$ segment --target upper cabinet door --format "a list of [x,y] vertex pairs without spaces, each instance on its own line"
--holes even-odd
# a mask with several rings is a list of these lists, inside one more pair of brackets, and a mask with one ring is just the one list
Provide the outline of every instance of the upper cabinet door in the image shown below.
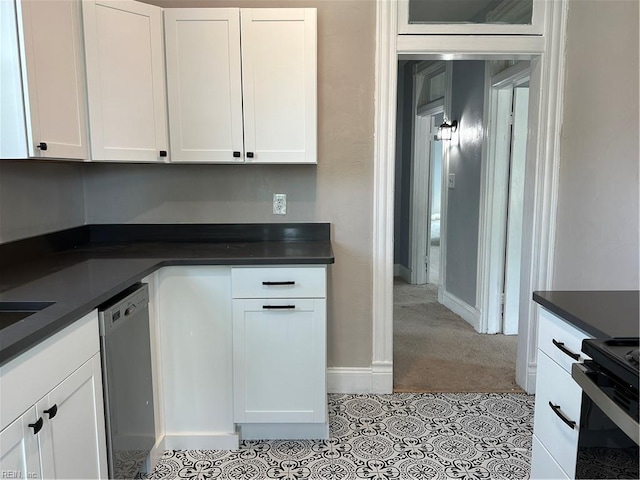
[[148,162],[168,160],[167,124],[165,95],[162,20],[162,8],[129,0],[85,0],[83,4],[83,9],[92,158],[94,160]]
[[237,8],[221,9],[168,9],[164,12],[166,48],[168,103],[172,162],[242,162],[244,158],[242,119],[241,64],[240,55],[240,14]]
[[24,158],[28,157],[73,159],[84,160],[88,159],[84,67],[84,55],[82,44],[80,2],[76,0],[28,0],[2,3],[2,103],[3,131],[0,149],[2,157]]
[[244,130],[246,163],[317,163],[316,146],[317,128],[316,29],[316,9],[241,9]]

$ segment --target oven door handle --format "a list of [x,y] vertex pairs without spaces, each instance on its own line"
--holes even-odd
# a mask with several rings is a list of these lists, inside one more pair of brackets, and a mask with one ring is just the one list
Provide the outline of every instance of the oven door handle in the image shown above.
[[587,376],[588,369],[583,363],[572,363],[572,378],[576,381],[583,391],[602,411],[611,420],[628,436],[638,445],[640,438],[640,425],[611,399]]

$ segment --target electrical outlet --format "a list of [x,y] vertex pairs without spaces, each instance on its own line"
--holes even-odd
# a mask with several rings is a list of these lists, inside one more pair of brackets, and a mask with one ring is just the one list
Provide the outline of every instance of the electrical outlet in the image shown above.
[[273,215],[286,215],[286,194],[282,193],[274,193],[273,196]]
[[448,188],[450,189],[454,189],[455,187],[455,174],[449,174],[448,179]]

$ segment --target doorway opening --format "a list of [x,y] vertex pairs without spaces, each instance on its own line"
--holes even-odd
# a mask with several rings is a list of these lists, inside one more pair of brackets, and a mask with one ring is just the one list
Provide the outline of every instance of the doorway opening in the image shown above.
[[[450,61],[417,60],[399,61],[397,110],[394,301],[394,391],[521,391],[515,381],[522,246],[522,233],[528,109],[528,71],[517,61],[462,60]],[[441,124],[450,124],[455,120],[458,127],[450,140],[437,140],[436,134]],[[488,306],[498,308],[498,314],[490,317]],[[497,287],[486,283],[491,279],[495,278]],[[513,73],[517,63],[517,80]],[[487,304],[495,298],[498,304]]]

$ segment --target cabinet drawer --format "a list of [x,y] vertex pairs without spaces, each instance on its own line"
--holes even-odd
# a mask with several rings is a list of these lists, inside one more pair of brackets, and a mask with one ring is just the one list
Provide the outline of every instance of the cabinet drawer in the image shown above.
[[[546,354],[565,370],[566,372],[570,373],[572,363],[584,360],[585,356],[581,351],[582,340],[586,338],[591,338],[588,334],[570,325],[556,316],[544,309],[540,309],[538,332],[538,348]],[[579,357],[575,359],[572,355]]]
[[326,269],[323,265],[318,267],[269,267],[265,268],[253,267],[244,268],[240,267],[232,268],[232,290],[233,298],[324,298],[326,294]]
[[[580,388],[570,375],[566,372],[543,352],[538,350],[538,365],[534,422],[534,433],[542,444],[553,456],[562,469],[572,478],[575,471],[582,393]],[[576,424],[572,427],[566,424],[559,415]],[[550,405],[557,406],[558,414]]]

